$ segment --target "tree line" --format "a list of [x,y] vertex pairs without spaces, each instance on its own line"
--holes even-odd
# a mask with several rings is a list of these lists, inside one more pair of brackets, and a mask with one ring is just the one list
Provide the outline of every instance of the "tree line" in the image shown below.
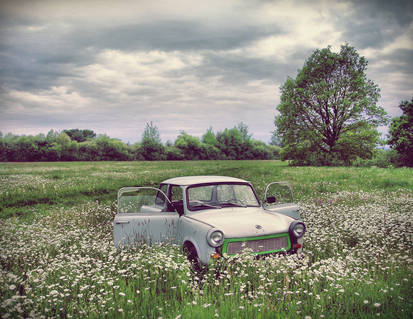
[[0,161],[113,161],[146,160],[152,161],[165,160],[247,160],[251,159],[266,160],[279,158],[280,146],[268,144],[252,138],[245,123],[240,123],[233,128],[214,133],[213,129],[209,128],[201,138],[190,135],[183,131],[179,135],[174,142],[162,143],[158,128],[150,121],[146,126],[142,135],[141,141],[132,145],[127,144],[118,139],[103,135],[98,135],[91,130],[73,129],[60,131],[50,130],[47,134],[29,135],[14,135],[10,133],[3,136],[0,132]]

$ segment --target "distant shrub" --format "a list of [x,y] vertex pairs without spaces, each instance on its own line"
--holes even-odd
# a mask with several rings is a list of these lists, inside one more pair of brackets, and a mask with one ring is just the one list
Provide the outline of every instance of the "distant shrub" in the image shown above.
[[167,146],[165,149],[166,156],[166,160],[173,161],[179,160],[183,160],[185,157],[181,150],[178,148],[174,146]]
[[370,159],[362,159],[358,157],[353,163],[353,166],[360,167],[372,167],[374,166],[382,168],[387,168],[400,165],[397,165],[398,157],[397,153],[393,150],[387,150],[380,149],[376,150],[375,155]]

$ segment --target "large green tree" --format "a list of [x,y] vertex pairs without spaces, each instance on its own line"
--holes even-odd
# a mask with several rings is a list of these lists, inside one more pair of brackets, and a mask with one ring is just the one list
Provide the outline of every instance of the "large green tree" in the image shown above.
[[354,48],[347,44],[342,46],[340,52],[332,52],[331,47],[315,50],[298,73],[295,79],[289,77],[281,88],[281,102],[277,108],[279,115],[276,116],[275,123],[277,134],[283,146],[282,158],[292,160],[294,165],[348,165],[358,156],[362,158],[370,158],[378,141],[379,135],[376,127],[387,122],[386,114],[383,108],[377,105],[380,95],[378,86],[366,77],[367,60],[359,55]]
[[413,98],[409,101],[402,101],[399,106],[404,113],[399,117],[393,118],[392,121],[389,132],[390,138],[388,142],[392,149],[395,149],[399,155],[401,164],[405,166],[413,167]]

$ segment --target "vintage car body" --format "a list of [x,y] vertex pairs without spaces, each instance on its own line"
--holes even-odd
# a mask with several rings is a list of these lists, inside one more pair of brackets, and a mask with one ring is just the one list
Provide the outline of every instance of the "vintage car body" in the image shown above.
[[[188,177],[179,177],[166,180],[160,184],[159,188],[145,187],[125,187],[118,191],[118,211],[114,219],[114,245],[118,247],[137,244],[142,241],[152,243],[167,241],[181,245],[190,260],[197,263],[208,264],[212,258],[218,258],[224,254],[233,255],[240,253],[247,247],[256,255],[263,255],[284,252],[295,253],[301,251],[305,226],[300,217],[298,206],[293,203],[291,187],[286,183],[271,183],[266,188],[263,205],[259,200],[253,186],[247,181],[237,178],[221,176],[192,176]],[[280,196],[288,198],[280,201]],[[281,187],[282,191],[277,190]]]

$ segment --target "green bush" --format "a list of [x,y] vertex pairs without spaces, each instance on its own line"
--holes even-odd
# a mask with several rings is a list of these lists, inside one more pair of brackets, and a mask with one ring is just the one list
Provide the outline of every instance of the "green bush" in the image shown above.
[[370,159],[362,159],[358,157],[353,163],[353,166],[360,167],[372,167],[374,166],[382,168],[387,168],[395,166],[400,166],[397,164],[398,158],[398,154],[393,150],[388,150],[378,149],[377,151],[376,149],[374,156]]

